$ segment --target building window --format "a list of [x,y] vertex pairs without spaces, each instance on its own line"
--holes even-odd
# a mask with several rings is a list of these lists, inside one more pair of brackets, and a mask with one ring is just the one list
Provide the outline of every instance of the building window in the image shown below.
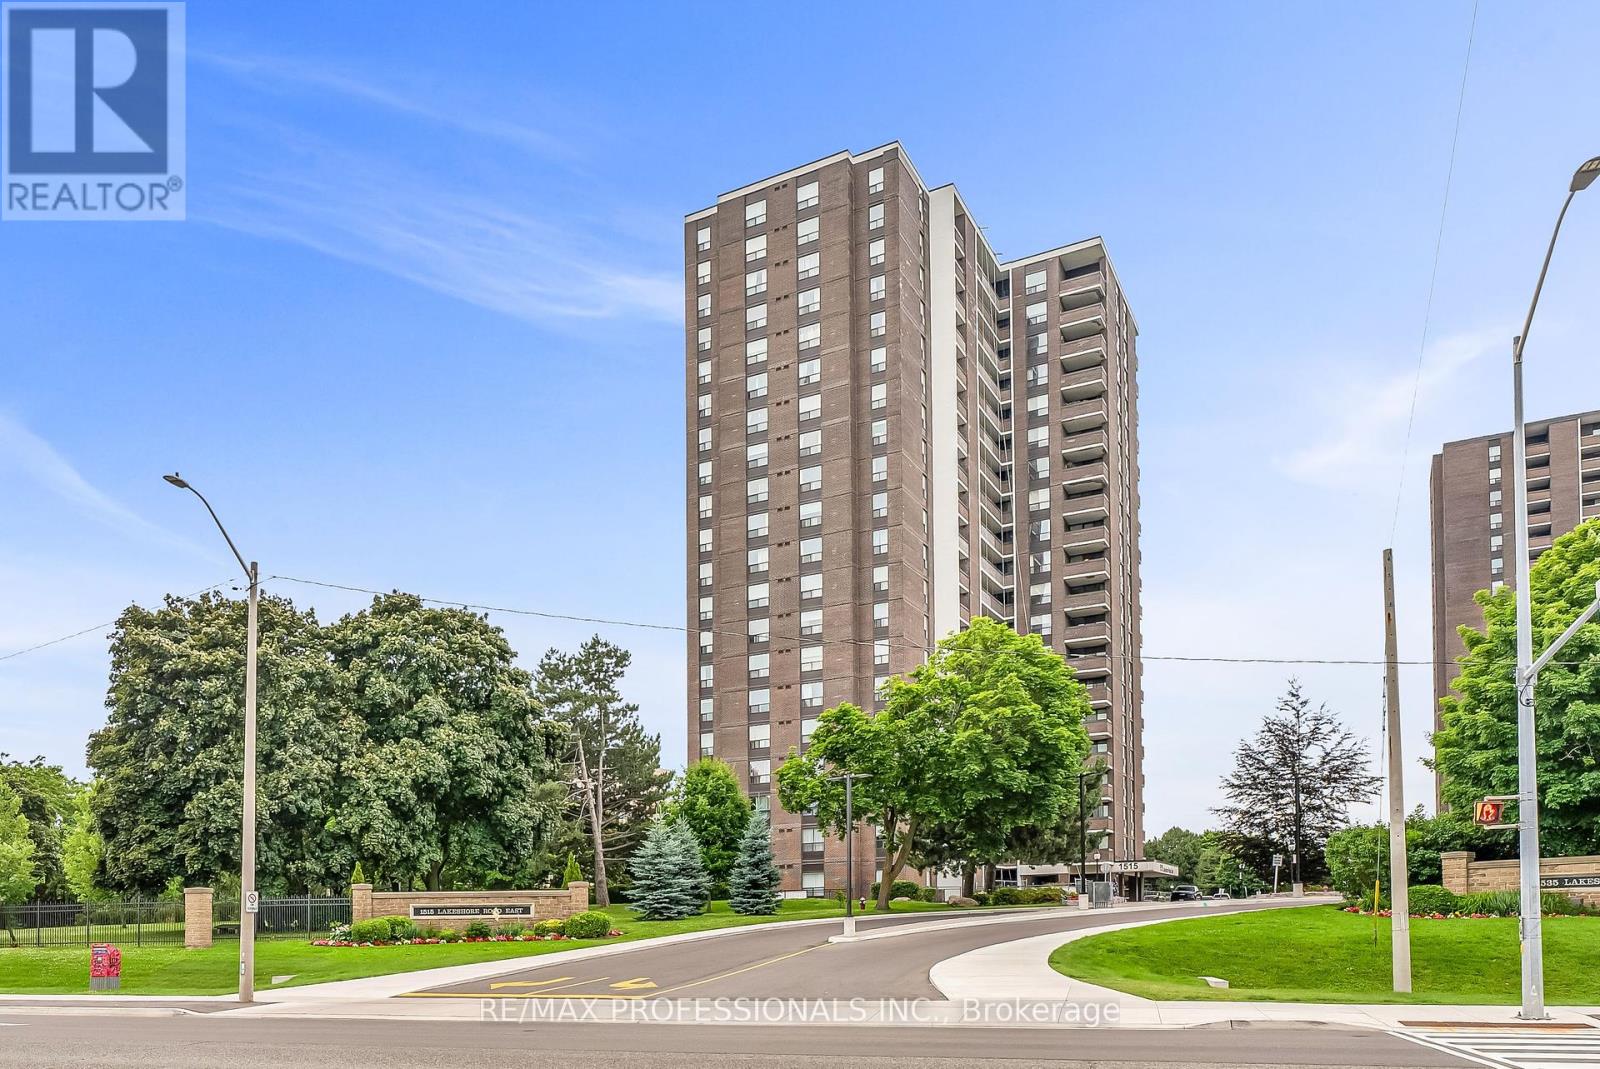
[[869,324],[869,332],[872,337],[883,337],[886,333],[886,327],[887,319],[886,312],[879,311],[871,313]]
[[763,199],[758,201],[747,203],[745,207],[745,214],[746,226],[760,225],[766,221],[766,201]]
[[768,533],[768,513],[764,511],[747,515],[747,538],[752,539],[766,537]]
[[801,502],[799,509],[799,524],[801,529],[808,529],[820,525],[822,521],[822,502]]
[[797,333],[797,350],[803,351],[821,346],[821,325],[814,323],[800,326]]
[[797,280],[801,281],[811,278],[820,274],[820,253],[810,253],[797,258]]
[[699,684],[702,690],[712,688],[714,676],[714,669],[712,665],[707,664],[699,666]]
[[745,291],[747,297],[757,295],[765,292],[767,288],[767,273],[764,268],[746,273],[746,280]]
[[770,713],[770,690],[766,688],[753,688],[748,692],[747,707],[750,714],[763,714]]
[[872,458],[872,481],[877,482],[887,481],[888,476],[888,458],[884,456]]
[[747,480],[747,504],[758,504],[768,501],[768,481],[766,477]]
[[877,667],[885,667],[889,664],[890,654],[890,643],[886,640],[876,640],[874,643],[874,665]]
[[884,299],[886,292],[886,283],[885,276],[881,275],[874,275],[869,280],[869,300],[874,301]]
[[888,436],[887,423],[886,419],[873,420],[871,427],[871,443],[873,447],[886,446]]
[[819,573],[800,576],[800,594],[802,601],[818,599],[822,596],[822,577]]
[[699,719],[703,722],[707,722],[712,720],[714,716],[714,703],[712,698],[703,698],[699,700]]
[[[818,717],[804,717],[801,721],[801,745],[808,744],[815,731],[819,721]],[[802,707],[806,709],[804,691],[807,686],[816,686],[818,690],[815,707],[820,707],[822,703],[820,691],[820,684],[802,684]]]
[[797,315],[804,315],[819,312],[821,303],[820,288],[811,288],[800,292],[797,296]]
[[698,536],[698,540],[699,552],[703,553],[710,552],[713,548],[713,530],[708,528],[699,529]]
[[822,436],[820,431],[814,430],[801,433],[799,437],[799,458],[804,459],[819,455],[821,451]]
[[822,614],[820,610],[806,610],[801,613],[800,620],[800,637],[809,638],[820,637],[822,633]]
[[706,318],[710,316],[712,311],[712,303],[710,294],[700,294],[697,298],[697,310],[699,318]]
[[769,607],[769,584],[765,583],[758,584],[748,584],[747,589],[747,608],[752,609]]
[[699,452],[705,452],[710,450],[712,445],[712,428],[700,428],[697,432],[697,443]]
[[696,244],[697,251],[704,252],[710,250],[711,240],[711,231],[709,227],[697,229]]
[[822,682],[814,682],[801,683],[801,708],[809,710],[821,708],[824,700]]
[[803,647],[800,652],[800,669],[802,673],[807,672],[820,671],[822,667],[823,646],[817,645],[813,646]]
[[749,767],[749,778],[752,786],[765,785],[770,782],[770,759],[750,760]]
[[874,529],[871,534],[872,550],[873,555],[886,555],[888,551],[889,533],[887,529]]
[[768,426],[768,410],[764,407],[747,410],[747,435],[766,433]]
[[886,369],[886,347],[876,347],[870,350],[870,358],[869,369],[871,373],[883,373]]
[[887,401],[887,383],[881,383],[870,386],[870,409],[877,410],[886,407]]
[[799,492],[804,493],[822,490],[822,470],[820,465],[800,468],[799,479]]
[[819,238],[820,220],[816,216],[800,221],[796,225],[796,242],[797,246],[806,244]]
[[767,379],[766,372],[747,375],[746,386],[746,399],[756,399],[767,396]]
[[748,725],[748,735],[749,747],[751,751],[767,751],[770,746],[770,723],[753,723]]
[[708,519],[712,517],[713,500],[710,495],[701,495],[698,500],[698,514],[700,519]]
[[1049,437],[1049,426],[1039,426],[1028,429],[1028,444],[1030,448],[1039,447],[1048,445]]
[[889,622],[889,605],[885,602],[879,602],[874,604],[873,609],[873,620],[875,629],[887,629]]
[[747,469],[763,468],[767,466],[768,458],[768,445],[764,442],[758,442],[747,446]]
[[697,329],[697,352],[706,352],[710,350],[712,346],[712,337],[711,328],[707,327]]
[[1049,487],[1030,490],[1028,496],[1029,512],[1035,512],[1048,510],[1050,502],[1050,492]]
[[714,609],[713,608],[713,598],[710,596],[702,596],[699,600],[699,620],[703,623],[708,623],[712,621]]
[[698,466],[698,480],[700,487],[709,486],[712,480],[713,461],[701,461]]
[[871,240],[869,244],[869,266],[881,266],[885,261],[885,241],[881,238]]
[[820,394],[799,397],[797,408],[798,419],[802,422],[811,419],[819,418],[821,414],[821,399]]
[[868,193],[871,194],[882,192],[884,184],[884,169],[881,167],[870,169],[868,176]]
[[760,329],[765,327],[767,322],[767,305],[763,303],[746,308],[746,324],[747,330]]
[[765,574],[768,570],[769,550],[765,547],[758,547],[747,550],[747,574],[754,576]]
[[713,562],[701,562],[698,566],[699,585],[702,587],[708,587],[713,585]]
[[1048,416],[1049,402],[1048,394],[1028,398],[1026,408],[1030,417],[1042,418]]
[[1047,304],[1043,302],[1030,303],[1026,308],[1026,322],[1029,327],[1043,325],[1047,320]]
[[702,261],[697,264],[697,285],[707,285],[711,280],[711,263],[708,261]]
[[713,746],[714,732],[702,732],[700,735],[700,757],[707,757],[713,756]]
[[1502,475],[1502,471],[1500,467],[1496,466],[1489,469],[1489,480],[1491,485],[1498,485],[1501,481]]
[[749,263],[764,258],[767,253],[767,237],[764,233],[745,239],[745,261]]
[[711,631],[705,630],[699,631],[699,650],[702,655],[710,655],[713,651],[713,635]]
[[1029,271],[1025,276],[1024,285],[1024,296],[1042,293],[1046,290],[1047,270]]
[[819,536],[800,540],[800,564],[819,563],[822,559],[822,540]]
[[882,519],[888,516],[888,492],[875,492],[872,498],[871,516],[875,519]]
[[796,186],[796,210],[800,211],[815,206],[819,203],[819,184],[816,180]]
[[814,358],[800,362],[797,369],[798,377],[798,385],[802,387],[816,383],[820,380],[820,358]]
[[885,223],[885,205],[881,203],[869,206],[868,215],[868,229],[871,230],[881,229]]
[[888,565],[880,565],[873,568],[873,592],[877,594],[887,593],[889,580]]
[[767,679],[769,671],[770,654],[766,653],[748,654],[747,661],[747,667],[748,677],[753,680]]

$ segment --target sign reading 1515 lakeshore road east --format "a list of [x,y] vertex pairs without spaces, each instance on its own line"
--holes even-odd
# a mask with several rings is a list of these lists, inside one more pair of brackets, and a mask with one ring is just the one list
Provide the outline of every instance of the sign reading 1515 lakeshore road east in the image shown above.
[[411,905],[411,915],[412,919],[426,919],[494,917],[530,917],[534,915],[533,904],[485,904],[462,903],[446,905]]
[[184,4],[177,2],[60,3],[10,0],[0,5],[0,80],[5,101],[0,124],[0,220],[183,220],[186,213],[185,81]]

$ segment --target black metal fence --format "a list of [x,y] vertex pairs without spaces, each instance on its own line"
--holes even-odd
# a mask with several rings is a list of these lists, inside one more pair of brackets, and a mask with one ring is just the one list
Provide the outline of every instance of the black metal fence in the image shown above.
[[48,903],[44,902],[0,904],[0,946],[86,946],[99,941],[133,946],[182,945],[184,941],[184,903],[180,900],[153,900],[133,899],[107,902],[83,903]]
[[[351,920],[351,903],[348,897],[324,896],[291,896],[274,898],[262,898],[255,922],[256,938],[313,938],[327,934],[335,924],[348,924]],[[216,900],[213,905],[213,930],[215,938],[237,938],[240,918],[240,909],[237,900],[230,901]]]

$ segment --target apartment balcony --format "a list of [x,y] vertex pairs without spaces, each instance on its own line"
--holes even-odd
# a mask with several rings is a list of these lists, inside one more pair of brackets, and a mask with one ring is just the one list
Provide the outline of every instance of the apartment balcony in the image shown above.
[[1069,403],[1062,408],[1060,414],[1060,423],[1064,432],[1068,434],[1105,427],[1108,421],[1107,402],[1103,396]]
[[1104,428],[1102,428],[1069,435],[1063,438],[1061,456],[1064,463],[1070,464],[1080,461],[1103,459],[1107,452],[1107,437]]
[[1068,343],[1063,348],[1059,358],[1060,367],[1063,375],[1091,368],[1103,368],[1105,363],[1105,350],[1104,337],[1092,336],[1085,339]]
[[1064,628],[1061,637],[1063,646],[1069,648],[1107,644],[1111,639],[1111,626],[1106,620],[1094,623],[1068,626]]
[[1110,611],[1109,593],[1103,589],[1079,594],[1069,594],[1063,599],[1061,606],[1069,618],[1075,617],[1099,615]]
[[1059,508],[1059,514],[1063,521],[1069,525],[1073,525],[1106,519],[1109,514],[1109,497],[1102,493],[1066,498]]
[[1106,290],[1103,274],[1095,273],[1063,280],[1058,295],[1061,310],[1065,312],[1103,303]]
[[1085,729],[1091,739],[1108,739],[1112,737],[1112,726],[1109,718],[1098,717],[1084,722]]
[[1064,314],[1059,327],[1060,336],[1063,341],[1073,341],[1105,335],[1106,319],[1103,305],[1096,303],[1078,308]]
[[1062,474],[1060,485],[1066,493],[1081,493],[1085,491],[1105,488],[1108,483],[1108,466],[1102,461],[1096,461],[1079,464],[1068,468]]
[[1091,585],[1109,580],[1109,562],[1103,557],[1099,558],[1067,563],[1057,573],[1067,587]]
[[1012,584],[1010,580],[994,562],[985,557],[980,557],[979,572],[980,586],[984,593],[997,598],[1004,598],[1012,592]]
[[1087,685],[1088,694],[1091,707],[1100,715],[1105,715],[1112,705],[1112,701],[1108,684],[1102,683],[1091,683]]
[[1065,531],[1060,545],[1068,556],[1077,556],[1103,552],[1109,547],[1108,528],[1101,523],[1090,527]]
[[1067,662],[1079,679],[1086,680],[1105,677],[1110,674],[1110,657],[1103,655],[1076,657],[1068,657]]
[[1104,368],[1097,365],[1066,374],[1061,381],[1060,395],[1062,402],[1067,403],[1105,396],[1107,383]]

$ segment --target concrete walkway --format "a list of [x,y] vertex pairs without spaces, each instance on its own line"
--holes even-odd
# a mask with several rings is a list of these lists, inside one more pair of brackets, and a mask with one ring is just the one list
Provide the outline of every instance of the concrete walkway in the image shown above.
[[[929,973],[934,986],[952,1001],[1003,1002],[1064,1002],[1116,1007],[1117,1023],[1126,1028],[1183,1028],[1239,1022],[1289,1022],[1393,1030],[1412,1023],[1515,1025],[1517,1006],[1482,1006],[1398,1004],[1349,1005],[1242,1001],[1155,1001],[1074,979],[1053,970],[1048,959],[1057,948],[1076,940],[1115,931],[1190,918],[1166,918],[1159,920],[1134,920],[1091,929],[1039,936],[986,946],[937,963]],[[1562,1007],[1549,1009],[1554,1023],[1594,1027],[1600,1007]],[[1304,905],[1326,905],[1326,899],[1308,899]]]

